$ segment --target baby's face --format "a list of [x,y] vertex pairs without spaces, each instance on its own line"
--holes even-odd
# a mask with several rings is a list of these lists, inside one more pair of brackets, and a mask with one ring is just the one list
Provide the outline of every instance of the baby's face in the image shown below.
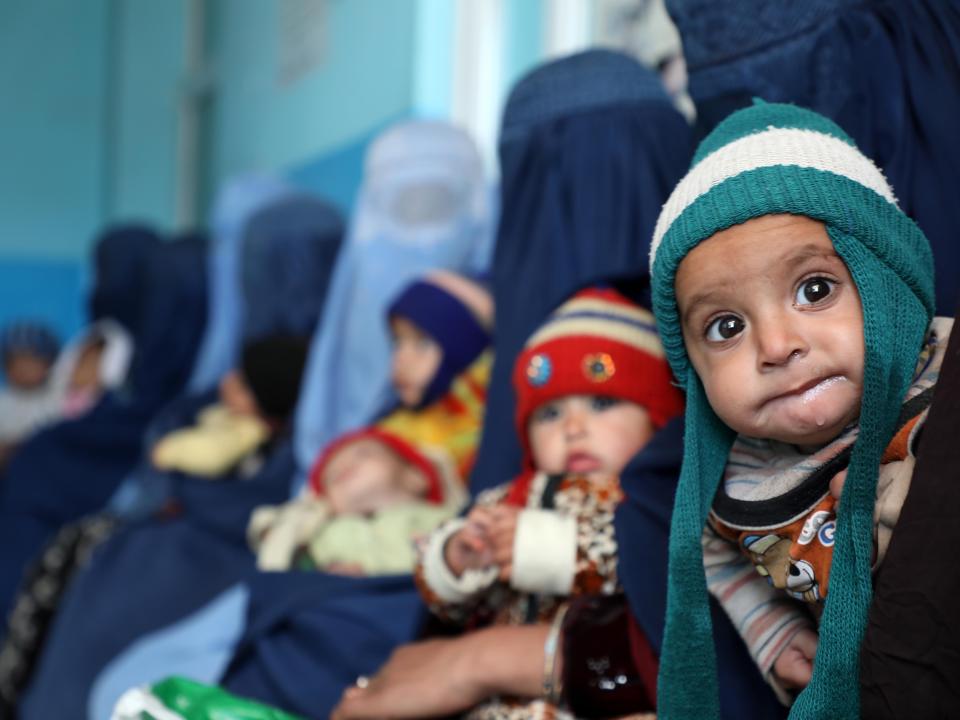
[[94,393],[99,392],[101,385],[101,363],[105,347],[104,340],[92,339],[85,343],[76,360],[70,379],[70,388],[76,390],[85,390]]
[[772,215],[756,218],[718,233],[692,250],[679,265],[675,285],[686,350],[715,412],[729,426],[742,435],[804,445],[819,445],[834,438],[859,415],[864,363],[863,317],[859,295],[850,273],[837,254],[823,224],[803,215]]
[[232,370],[222,378],[219,388],[220,400],[229,410],[238,415],[258,417],[260,413],[256,399],[241,373],[237,370]]
[[439,368],[442,358],[442,349],[440,345],[407,319],[402,317],[395,317],[390,321],[394,344],[393,348],[391,381],[403,405],[414,408],[420,403],[429,384]]
[[38,388],[46,382],[51,368],[51,362],[47,359],[29,352],[12,352],[5,359],[5,375],[8,382],[11,386],[27,390]]
[[647,410],[634,403],[598,395],[570,395],[542,405],[532,414],[528,428],[528,436],[535,466],[538,470],[551,474],[618,475],[630,460],[652,437],[654,429]]
[[321,481],[325,494],[335,514],[369,514],[393,505],[422,498],[426,492],[426,479],[383,443],[373,438],[362,438],[339,449],[327,463]]

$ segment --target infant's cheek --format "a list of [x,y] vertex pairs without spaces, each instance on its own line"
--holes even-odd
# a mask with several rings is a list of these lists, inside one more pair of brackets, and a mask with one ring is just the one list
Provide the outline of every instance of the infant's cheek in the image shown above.
[[711,407],[723,423],[739,433],[749,434],[759,426],[763,425],[766,420],[762,409],[758,411],[748,405],[743,398],[732,399],[728,398],[719,398],[715,401],[708,396]]

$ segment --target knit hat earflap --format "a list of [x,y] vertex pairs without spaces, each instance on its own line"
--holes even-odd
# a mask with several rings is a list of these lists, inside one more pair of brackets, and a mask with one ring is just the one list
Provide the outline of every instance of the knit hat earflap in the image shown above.
[[539,406],[567,395],[603,395],[637,403],[647,410],[655,427],[659,428],[684,410],[682,395],[672,383],[672,375],[663,351],[652,314],[612,289],[592,288],[579,292],[557,308],[527,342],[514,367],[513,382],[516,394],[516,427],[524,449],[525,465],[529,468],[532,462],[527,436],[530,416]]
[[901,211],[883,174],[831,120],[797,106],[759,102],[728,117],[701,143],[690,170],[663,207],[651,246],[653,307],[669,362],[687,393],[684,458],[671,525],[667,615],[658,686],[658,719],[719,717],[716,663],[701,546],[704,525],[735,436],[713,411],[685,351],[674,285],[677,269],[687,253],[719,231],[762,215],[785,213],[803,215],[823,222],[836,250],[854,279],[862,303],[865,351],[859,434],[852,454],[839,511],[830,580],[812,681],[794,703],[790,718],[859,718],[858,660],[871,594],[872,521],[877,475],[883,449],[889,441],[933,311],[933,264],[930,246],[919,228]]
[[477,281],[449,271],[438,270],[424,278],[413,282],[390,304],[388,317],[400,316],[409,320],[441,346],[442,354],[440,365],[426,388],[418,407],[423,408],[438,400],[448,391],[453,380],[471,365],[490,344],[490,335],[493,322],[493,301],[489,291]]

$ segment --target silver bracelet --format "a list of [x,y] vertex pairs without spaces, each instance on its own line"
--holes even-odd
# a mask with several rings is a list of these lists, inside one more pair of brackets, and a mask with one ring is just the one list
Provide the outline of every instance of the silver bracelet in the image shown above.
[[568,605],[564,604],[559,609],[554,617],[544,644],[544,658],[542,688],[544,700],[554,705],[560,705],[562,689],[562,678],[558,677],[556,659],[558,642],[562,628],[564,618],[568,610]]

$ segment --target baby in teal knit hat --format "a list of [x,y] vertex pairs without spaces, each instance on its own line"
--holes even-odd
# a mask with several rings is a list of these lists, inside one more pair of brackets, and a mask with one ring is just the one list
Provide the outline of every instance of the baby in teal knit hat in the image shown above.
[[933,268],[930,248],[920,229],[900,211],[883,175],[836,125],[815,113],[794,106],[758,103],[729,117],[702,142],[690,170],[665,205],[655,231],[651,254],[654,311],[672,367],[687,394],[685,454],[671,528],[668,611],[658,690],[658,718],[716,718],[718,689],[706,591],[712,593],[731,617],[765,676],[797,718],[859,718],[858,660],[871,594],[871,573],[882,560],[910,482],[922,427],[953,322],[933,316]]

